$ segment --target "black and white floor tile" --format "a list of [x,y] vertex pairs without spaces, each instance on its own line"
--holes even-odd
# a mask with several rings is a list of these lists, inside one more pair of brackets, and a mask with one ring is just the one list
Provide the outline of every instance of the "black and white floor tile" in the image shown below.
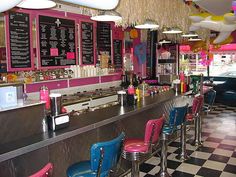
[[[202,138],[204,142],[202,147],[197,148],[187,143],[187,151],[190,159],[184,162],[181,162],[175,158],[179,151],[179,139],[169,144],[168,149],[168,172],[174,177],[197,177],[201,176],[206,177],[236,177],[236,107],[229,107],[222,105],[216,105],[212,111],[206,115],[202,115]],[[140,165],[140,177],[152,177],[159,172],[160,168],[160,159],[157,154],[156,156],[150,158],[144,163]],[[194,132],[192,128],[186,133],[191,136]]]

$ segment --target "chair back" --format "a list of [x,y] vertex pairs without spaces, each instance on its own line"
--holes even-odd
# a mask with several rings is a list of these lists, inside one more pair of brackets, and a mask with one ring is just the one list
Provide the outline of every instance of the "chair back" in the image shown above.
[[40,170],[34,174],[28,177],[51,177],[52,175],[53,167],[52,163],[49,163],[46,165]]
[[205,102],[206,100],[206,103],[210,106],[212,106],[214,103],[216,95],[216,91],[214,90],[209,90],[211,91],[207,92]]
[[172,126],[178,126],[182,124],[183,122],[184,124],[186,114],[187,114],[188,105],[180,107],[175,107],[171,109],[169,119],[169,125]]
[[90,150],[90,154],[91,170],[101,174],[105,173],[109,173],[110,169],[113,167],[115,167],[120,157],[122,147],[125,134],[122,132],[118,137],[110,141],[102,142],[97,143],[93,144]]
[[196,115],[197,114],[200,112],[201,108],[203,105],[203,96],[200,95],[200,96],[195,97],[193,101],[192,110],[192,114]]
[[161,117],[156,119],[150,120],[146,123],[145,133],[144,140],[145,143],[150,143],[154,144],[157,143],[160,134],[164,123],[164,116]]

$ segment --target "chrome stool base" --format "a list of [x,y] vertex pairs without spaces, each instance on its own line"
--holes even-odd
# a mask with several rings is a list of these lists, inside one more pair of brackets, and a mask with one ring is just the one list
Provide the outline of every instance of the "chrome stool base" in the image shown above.
[[131,175],[131,177],[139,177],[139,171],[140,173],[139,168],[139,162],[137,161],[132,161]]
[[186,153],[184,154],[180,154],[175,157],[177,159],[181,161],[184,161],[190,159],[190,158]]
[[166,171],[167,172],[162,171],[164,172],[160,172],[154,176],[163,177],[171,177],[171,175]]
[[194,138],[191,142],[191,140],[189,141],[192,146],[196,146],[198,147],[202,146],[201,135],[201,119],[200,115],[197,115],[196,119],[195,117],[195,133]]
[[180,154],[176,156],[176,160],[177,159],[181,161],[184,161],[189,159],[189,157],[186,151],[186,125],[184,122],[181,126],[181,134],[180,141],[181,143]]

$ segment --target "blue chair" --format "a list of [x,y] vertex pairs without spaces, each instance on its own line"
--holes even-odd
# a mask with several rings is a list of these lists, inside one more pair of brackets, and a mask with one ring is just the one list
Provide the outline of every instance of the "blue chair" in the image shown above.
[[177,130],[181,130],[181,153],[176,157],[183,161],[184,160],[188,159],[188,157],[186,151],[186,131],[185,118],[187,113],[188,107],[188,105],[180,107],[175,107],[171,109],[169,117],[168,123],[165,124],[163,128],[161,140],[162,144],[161,153],[161,158],[160,171],[158,175],[159,176],[164,177],[168,177],[170,176],[167,170],[167,143],[169,138],[172,134],[177,132]]
[[117,163],[120,157],[122,144],[123,144],[124,137],[124,133],[121,133],[118,137],[110,141],[97,143],[93,144],[90,150],[90,160],[86,161],[79,162],[72,165],[67,169],[67,176],[70,177],[104,177],[108,176],[111,169],[116,166]]
[[206,113],[210,112],[214,103],[216,96],[216,92],[215,90],[212,90],[208,91],[205,95],[205,97],[204,102],[205,100],[203,107],[203,111]]

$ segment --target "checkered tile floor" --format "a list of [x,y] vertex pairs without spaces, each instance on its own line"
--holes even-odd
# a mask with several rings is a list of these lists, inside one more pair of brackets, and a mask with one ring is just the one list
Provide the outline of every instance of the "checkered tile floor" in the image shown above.
[[[214,105],[214,110],[207,115],[202,116],[202,139],[204,142],[202,147],[198,148],[194,147],[187,143],[187,151],[191,158],[188,160],[182,163],[175,158],[179,151],[179,139],[171,143],[168,147],[168,172],[174,177],[196,177],[200,176],[209,177],[236,177],[236,107],[227,107],[223,105]],[[140,176],[151,177],[158,173],[160,169],[160,158],[156,155],[148,160],[144,163],[140,165]],[[194,131],[193,132],[192,128],[186,133],[189,135],[193,135]]]

